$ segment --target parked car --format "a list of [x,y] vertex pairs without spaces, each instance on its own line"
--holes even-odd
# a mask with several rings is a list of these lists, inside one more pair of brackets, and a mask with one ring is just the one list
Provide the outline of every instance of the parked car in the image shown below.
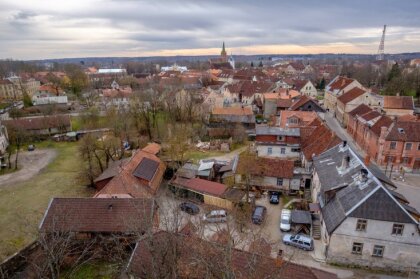
[[226,222],[227,220],[227,212],[224,210],[213,210],[203,216],[203,221],[214,223],[219,222]]
[[280,225],[280,230],[283,231],[290,231],[291,227],[291,210],[287,209],[283,209],[281,212]]
[[272,204],[279,204],[280,194],[279,192],[271,192],[269,196],[269,202]]
[[180,209],[185,212],[192,215],[198,214],[199,212],[200,211],[198,206],[190,202],[184,202],[180,204]]
[[310,251],[314,250],[314,243],[312,238],[308,236],[301,234],[291,235],[293,234],[286,234],[283,238],[283,242],[284,244],[294,246],[301,249],[306,251]]
[[266,211],[266,207],[262,206],[256,206],[253,212],[252,217],[252,222],[259,225],[263,223],[265,217]]
[[28,149],[26,150],[30,151],[34,151],[35,149],[35,145],[31,144],[29,146],[28,144]]

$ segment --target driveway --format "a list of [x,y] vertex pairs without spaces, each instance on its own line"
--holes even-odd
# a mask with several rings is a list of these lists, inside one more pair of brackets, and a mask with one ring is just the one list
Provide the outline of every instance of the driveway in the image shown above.
[[[29,180],[37,174],[51,162],[52,162],[57,155],[56,150],[52,149],[38,149],[30,152],[29,151],[19,152],[18,164],[20,169],[16,172],[11,173],[0,176],[0,187],[11,186],[17,183]],[[14,160],[14,156],[12,156],[12,161]]]

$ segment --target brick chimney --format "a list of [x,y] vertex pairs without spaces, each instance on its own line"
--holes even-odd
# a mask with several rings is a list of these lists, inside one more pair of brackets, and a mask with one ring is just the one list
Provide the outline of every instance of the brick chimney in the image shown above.
[[364,158],[364,163],[367,167],[370,163],[370,156],[368,155],[367,154]]

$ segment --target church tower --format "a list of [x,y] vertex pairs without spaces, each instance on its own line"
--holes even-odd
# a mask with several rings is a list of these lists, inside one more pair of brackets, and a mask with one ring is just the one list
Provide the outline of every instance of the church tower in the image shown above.
[[225,48],[225,44],[223,41],[223,44],[221,54],[221,58],[223,61],[224,62],[228,61],[227,60],[227,54]]

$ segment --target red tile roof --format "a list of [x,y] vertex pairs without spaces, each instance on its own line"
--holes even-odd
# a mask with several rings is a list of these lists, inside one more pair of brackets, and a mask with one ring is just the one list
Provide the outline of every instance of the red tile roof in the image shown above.
[[413,110],[414,108],[413,96],[384,96],[384,103],[383,108],[386,109],[402,109]]
[[[388,134],[385,138],[388,141],[394,141],[415,142],[420,142],[420,121],[416,122],[397,122],[392,125]],[[412,148],[416,148],[415,146]]]
[[312,156],[314,155],[316,156],[340,143],[342,140],[333,132],[325,125],[320,125],[313,131],[311,135],[304,140],[301,145],[303,154],[307,160],[312,160]]
[[309,97],[305,95],[302,95],[298,100],[294,102],[290,108],[290,110],[294,111],[295,110],[299,110],[299,108],[309,102],[311,102],[316,106],[322,110],[323,110],[319,105],[317,101],[312,98]]
[[5,125],[9,128],[14,127],[26,130],[42,130],[50,128],[67,128],[71,126],[70,116],[66,115],[55,115],[53,116],[48,116],[28,118],[22,118],[10,120],[4,120],[3,123]]
[[379,137],[381,132],[381,127],[390,127],[393,122],[394,121],[390,118],[386,116],[382,116],[379,120],[377,120],[375,124],[371,127],[371,131],[376,135]]
[[[226,245],[216,242],[210,242],[191,235],[186,236],[181,234],[175,234],[161,231],[155,234],[138,242],[132,256],[127,268],[128,273],[141,278],[148,278],[153,274],[158,278],[164,278],[173,271],[172,265],[175,264],[177,273],[174,277],[181,278],[199,279],[208,277],[213,278],[223,278],[227,271],[233,272],[233,278],[242,279],[272,278],[275,274],[275,278],[292,279],[337,279],[336,275],[325,271],[285,261],[278,266],[275,259],[255,253],[240,250],[235,248],[227,252]],[[226,261],[225,256],[228,252],[230,256],[230,260]],[[176,254],[172,253],[176,250]]]
[[257,81],[251,81],[245,80],[247,81],[242,81],[235,84],[229,85],[228,84],[227,88],[231,93],[240,94],[245,97],[250,97],[254,95],[256,93],[263,93],[268,92],[270,88],[275,84],[271,82]]
[[226,190],[227,190],[227,186],[223,184],[203,179],[198,178],[186,179],[178,177],[173,181],[173,184],[195,191],[200,193],[207,194],[214,196],[221,197]]
[[48,208],[45,213],[40,225],[40,231],[45,232],[101,232],[105,233],[145,231],[152,227],[153,221],[156,213],[154,200],[148,199],[118,199],[110,198],[106,199],[84,198],[53,198]]
[[143,151],[153,154],[153,155],[157,155],[160,151],[161,150],[161,146],[159,144],[155,143],[149,143],[147,146],[142,149]]
[[292,99],[280,99],[280,97],[277,101],[277,107],[280,108],[290,108],[290,106],[291,106],[293,102],[292,103]]
[[364,104],[362,104],[360,105],[351,111],[350,110],[349,115],[355,117],[353,116],[360,115],[364,114],[371,111],[373,110],[368,106]]
[[250,173],[251,175],[260,176],[274,177],[285,178],[292,178],[293,176],[294,162],[291,160],[286,160],[267,158],[257,157],[244,155],[240,156],[237,171],[238,173],[243,174]]
[[[117,196],[120,195],[126,195],[138,198],[149,198],[154,196],[159,187],[166,169],[165,164],[155,155],[142,150],[137,150],[132,156],[129,161],[124,164],[119,171],[118,175],[114,176],[112,180],[105,185],[106,186],[94,195],[98,198]],[[154,161],[158,163],[158,167],[151,180],[140,179],[133,175],[134,172],[144,158]]]
[[344,104],[346,104],[352,101],[358,97],[366,93],[366,91],[357,87],[355,87],[337,98],[337,100]]
[[354,81],[354,79],[346,78],[348,77],[339,76],[334,82],[330,84],[329,88],[331,91],[336,90],[341,90],[345,88],[349,85]]
[[317,118],[318,118],[317,113],[313,111],[290,111],[286,110],[280,112],[280,121],[279,126],[283,128],[284,128],[288,127],[287,122],[288,119],[292,117],[296,117],[300,119],[300,123],[295,126],[306,126]]
[[253,115],[252,107],[248,106],[246,107],[217,107],[213,108],[212,114],[215,115]]
[[373,110],[371,111],[359,116],[360,117],[366,121],[369,121],[378,117],[382,115],[378,112],[374,110]]

